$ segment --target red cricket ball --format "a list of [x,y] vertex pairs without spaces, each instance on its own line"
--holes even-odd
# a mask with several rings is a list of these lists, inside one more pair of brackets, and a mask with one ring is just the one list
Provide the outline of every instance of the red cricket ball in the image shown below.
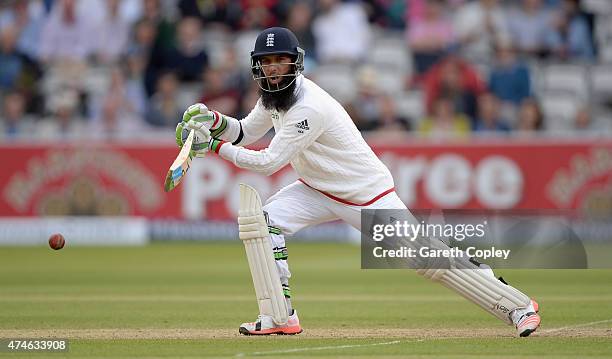
[[56,233],[57,234],[52,234],[49,238],[49,245],[52,249],[57,250],[61,249],[63,248],[65,244],[65,240],[62,234]]

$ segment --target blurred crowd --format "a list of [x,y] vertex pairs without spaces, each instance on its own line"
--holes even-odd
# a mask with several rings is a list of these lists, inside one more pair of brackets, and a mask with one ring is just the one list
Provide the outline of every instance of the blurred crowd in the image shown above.
[[306,73],[345,105],[360,130],[386,139],[410,133],[435,138],[542,133],[608,133],[612,123],[612,2],[605,0],[381,0],[353,1],[325,0],[0,0],[0,139],[23,138],[50,139],[68,138],[131,139],[158,134],[169,138],[187,105],[198,102],[237,118],[245,117],[258,99],[257,86],[251,78],[249,53],[259,31],[269,26],[285,26],[294,31],[306,53]]

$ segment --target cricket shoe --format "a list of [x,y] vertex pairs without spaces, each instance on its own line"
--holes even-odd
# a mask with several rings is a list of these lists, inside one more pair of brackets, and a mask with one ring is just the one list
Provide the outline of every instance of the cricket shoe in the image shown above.
[[517,330],[517,334],[521,337],[526,337],[535,331],[539,327],[541,322],[541,318],[538,313],[539,311],[539,304],[532,299],[529,306],[522,309],[518,309],[512,314],[512,318]]
[[275,324],[271,316],[263,315],[259,315],[257,321],[248,323],[241,324],[238,332],[244,335],[270,335],[274,334],[281,335],[293,335],[301,333],[302,331],[297,314],[297,311],[293,310],[293,314],[289,316],[287,323],[284,325],[279,325]]

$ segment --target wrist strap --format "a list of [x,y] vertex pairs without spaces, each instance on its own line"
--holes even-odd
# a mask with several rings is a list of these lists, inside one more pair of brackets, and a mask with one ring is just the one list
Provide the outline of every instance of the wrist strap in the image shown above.
[[227,142],[225,141],[212,138],[210,141],[209,149],[214,152],[218,154],[221,147],[223,145]]
[[210,111],[212,112],[214,117],[214,121],[210,132],[212,137],[217,137],[224,132],[227,127],[227,118],[223,115],[216,111]]

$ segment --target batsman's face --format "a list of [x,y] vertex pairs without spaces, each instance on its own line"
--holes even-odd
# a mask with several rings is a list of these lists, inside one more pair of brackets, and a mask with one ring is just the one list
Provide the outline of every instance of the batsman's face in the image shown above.
[[280,83],[283,79],[282,75],[285,75],[289,73],[293,64],[293,61],[291,57],[287,55],[268,55],[262,57],[260,61],[261,61],[262,68],[265,75],[268,79],[269,83],[275,85]]

